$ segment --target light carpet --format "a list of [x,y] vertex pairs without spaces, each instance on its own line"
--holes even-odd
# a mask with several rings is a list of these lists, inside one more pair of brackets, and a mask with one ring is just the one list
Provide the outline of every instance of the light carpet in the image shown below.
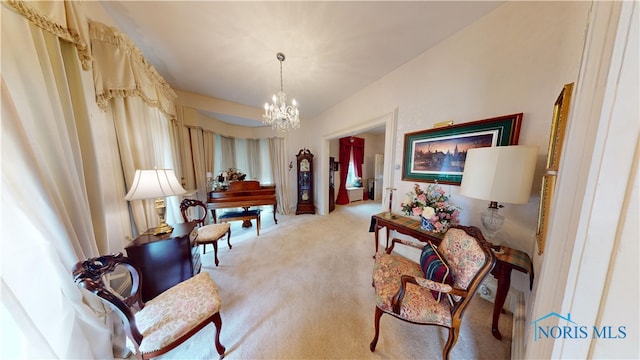
[[[218,249],[219,267],[214,266],[211,246],[202,256],[203,270],[209,272],[217,284],[223,304],[221,310],[222,323],[221,342],[227,347],[225,359],[439,359],[448,335],[448,329],[432,326],[422,326],[404,322],[384,314],[380,324],[380,338],[375,352],[370,352],[369,344],[374,334],[375,293],[371,285],[375,236],[368,231],[372,214],[380,213],[381,203],[364,201],[341,206],[328,215],[278,215],[278,225],[273,222],[272,212],[263,212],[260,236],[256,236],[255,228],[241,228],[241,222],[232,223],[231,251],[223,241]],[[450,355],[452,359],[510,359],[512,314],[503,314],[499,320],[503,341],[495,340],[491,334],[492,304],[476,295],[464,315],[459,338]],[[214,327],[209,325],[185,343],[160,358],[165,359],[218,359],[213,343]]]

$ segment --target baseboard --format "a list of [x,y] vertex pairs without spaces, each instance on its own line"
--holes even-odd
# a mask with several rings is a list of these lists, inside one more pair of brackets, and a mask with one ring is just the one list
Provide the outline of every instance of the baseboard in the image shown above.
[[526,308],[524,299],[524,295],[521,291],[511,290],[515,298],[515,310],[513,313],[512,336],[511,349],[511,359],[523,359],[525,352],[524,343],[524,338],[526,326]]

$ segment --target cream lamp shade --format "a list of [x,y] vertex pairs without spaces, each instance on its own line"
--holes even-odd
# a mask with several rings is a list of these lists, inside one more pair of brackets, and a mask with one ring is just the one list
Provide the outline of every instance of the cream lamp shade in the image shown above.
[[156,169],[154,170],[136,170],[133,182],[128,193],[126,194],[125,199],[130,201],[135,200],[155,199],[155,208],[160,220],[160,224],[152,230],[155,235],[169,233],[174,229],[165,222],[166,208],[164,197],[186,194],[187,192],[177,179],[172,169]]
[[516,204],[523,204],[529,202],[537,157],[537,146],[498,146],[469,149],[467,153],[460,189],[460,194],[469,197],[483,200]]
[[494,241],[496,251],[502,251],[494,238],[504,223],[504,216],[499,213],[500,203],[523,204],[529,201],[537,157],[537,146],[498,146],[492,147],[473,148],[467,151],[459,194],[472,198],[490,201],[487,210],[481,214],[481,221],[486,236]]

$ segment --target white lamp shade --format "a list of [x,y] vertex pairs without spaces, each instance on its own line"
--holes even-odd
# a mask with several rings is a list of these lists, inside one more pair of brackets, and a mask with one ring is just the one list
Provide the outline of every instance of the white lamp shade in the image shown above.
[[124,198],[127,200],[135,200],[159,198],[184,194],[187,192],[181,185],[172,169],[158,169],[154,170],[136,170],[133,182],[129,191]]
[[461,195],[483,200],[516,204],[523,204],[529,201],[537,157],[537,146],[499,146],[495,147],[487,147],[468,149],[465,161],[460,190]]

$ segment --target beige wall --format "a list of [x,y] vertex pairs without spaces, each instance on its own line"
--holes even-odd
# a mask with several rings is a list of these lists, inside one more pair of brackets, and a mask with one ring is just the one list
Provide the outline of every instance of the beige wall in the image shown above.
[[[547,151],[548,139],[554,101],[565,83],[574,82],[577,76],[589,4],[584,2],[508,2],[485,17],[317,117],[305,122],[293,142],[303,138],[307,147],[322,148],[318,134],[330,134],[361,124],[397,109],[397,131],[392,149],[385,149],[388,154],[395,154],[391,166],[394,170],[390,186],[396,187],[401,195],[410,190],[412,182],[401,181],[401,173],[403,138],[405,133],[432,128],[435,123],[446,120],[461,123],[503,115],[524,112],[524,117],[520,137],[520,144],[539,146],[539,161],[537,175],[541,174]],[[504,207],[507,220],[501,232],[505,244],[532,254],[535,252],[535,230],[539,199],[537,192],[540,183],[538,179],[533,186],[530,204]],[[479,214],[488,204],[458,195],[459,186],[446,186],[452,194],[452,200],[464,209],[461,220],[467,224],[479,225]],[[528,292],[528,278],[523,274],[518,273],[513,275],[513,287]],[[399,200],[394,202],[394,211],[399,211]]]
[[183,113],[183,121],[186,126],[200,127],[207,130],[226,136],[238,138],[251,138],[256,139],[260,138],[281,137],[285,137],[287,133],[274,133],[270,127],[248,127],[232,125],[217,119],[205,115],[198,110],[228,114],[232,114],[235,112],[239,116],[244,116],[249,117],[255,115],[255,109],[246,106],[182,91],[177,91],[178,97],[176,100],[176,106],[182,106],[184,110]]

